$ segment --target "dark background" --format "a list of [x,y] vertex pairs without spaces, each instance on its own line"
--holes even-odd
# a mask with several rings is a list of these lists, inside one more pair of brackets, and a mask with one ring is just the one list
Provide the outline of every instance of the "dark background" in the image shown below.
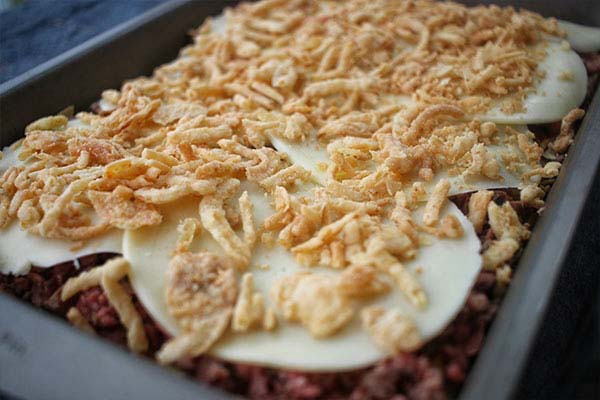
[[[595,186],[569,254],[572,264],[561,274],[553,301],[527,367],[518,397],[524,399],[572,399],[577,400],[600,399],[600,286],[598,280],[600,265],[600,178],[597,176]],[[7,81],[98,34],[107,30],[165,1],[163,0],[0,0],[0,83]]]
[[70,49],[88,39],[113,27],[165,1],[162,0],[0,0],[0,7],[4,6],[5,11],[0,14],[0,83],[8,80]]

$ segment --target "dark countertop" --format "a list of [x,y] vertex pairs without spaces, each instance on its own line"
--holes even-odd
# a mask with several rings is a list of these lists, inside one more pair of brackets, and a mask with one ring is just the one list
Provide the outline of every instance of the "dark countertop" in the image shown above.
[[[597,177],[593,194],[590,198],[570,254],[571,264],[562,274],[551,306],[530,359],[518,398],[529,399],[576,399],[583,400],[600,398],[600,206],[600,178]],[[94,36],[163,2],[161,0],[0,0],[0,7],[22,3],[7,11],[0,13],[0,83],[6,81]],[[0,399],[5,398],[0,392]]]
[[86,40],[154,7],[165,0],[22,0],[14,3],[22,3],[2,13],[0,23],[0,82],[8,80],[70,49]]

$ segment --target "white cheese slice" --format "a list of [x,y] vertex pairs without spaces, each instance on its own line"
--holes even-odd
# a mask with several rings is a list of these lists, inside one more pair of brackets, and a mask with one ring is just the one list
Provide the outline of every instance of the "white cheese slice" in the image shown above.
[[[462,176],[451,176],[445,171],[438,172],[432,181],[425,185],[432,188],[442,178],[449,179],[451,184],[450,195],[454,195],[484,189],[522,187],[521,175],[532,169],[526,158],[525,154],[521,152],[516,144],[516,139],[509,143],[506,127],[499,125],[495,138],[498,142],[505,144],[499,145],[495,144],[485,145],[486,149],[494,155],[500,167],[500,173],[501,179],[491,179],[481,176],[466,179]],[[272,137],[271,144],[279,151],[286,153],[291,162],[298,165],[310,171],[316,183],[325,185],[328,180],[328,172],[321,166],[330,164],[331,162],[325,146],[320,145],[313,140],[295,143]],[[502,154],[509,154],[518,156],[519,169],[515,171],[504,162]],[[527,125],[512,125],[513,129],[520,132],[527,132]]]
[[[78,128],[82,129],[89,128],[89,124],[88,124],[77,118],[73,118],[68,120],[67,125],[68,128]],[[99,102],[104,102],[104,100],[100,100]]]
[[0,230],[0,273],[26,274],[32,265],[40,267],[51,267],[57,264],[91,254],[104,252],[121,253],[122,243],[122,231],[114,229],[99,237],[84,242],[82,246],[75,242],[46,238],[30,234],[21,228],[18,222],[14,220],[6,227]]
[[559,26],[564,30],[567,35],[566,39],[574,50],[580,52],[594,52],[600,50],[600,28],[587,26],[582,25],[566,21],[559,21]]
[[212,18],[212,31],[220,35],[224,35],[226,30],[227,25],[226,24],[226,18],[224,13],[222,13]]
[[488,112],[475,116],[481,120],[505,124],[532,124],[547,123],[559,121],[572,109],[580,106],[584,99],[587,91],[587,74],[586,69],[580,57],[572,50],[555,41],[549,41],[546,49],[547,55],[545,59],[538,64],[538,70],[546,74],[535,82],[535,92],[528,95],[523,102],[526,111],[512,114],[507,114],[501,110],[502,102],[510,100],[510,96],[501,99]]
[[[82,246],[77,243],[55,239],[50,239],[30,234],[21,228],[17,220],[13,220],[8,225],[0,230],[0,273],[24,274],[28,272],[32,264],[41,267],[48,267],[86,255],[103,252],[121,253],[122,245],[122,231],[114,229],[99,237],[84,242]],[[18,146],[3,148],[3,157],[0,161],[0,175],[9,167],[18,163]]]
[[436,175],[433,181],[426,183],[425,187],[429,193],[431,193],[436,183],[443,178],[449,179],[451,186],[448,196],[452,196],[460,194],[489,189],[494,189],[517,188],[522,186],[521,181],[512,174],[503,169],[501,173],[503,180],[493,180],[482,177],[475,179],[466,180],[463,176],[449,176],[446,171]]
[[[538,66],[538,71],[542,71],[546,75],[535,82],[535,92],[528,95],[524,102],[525,112],[510,114],[502,111],[502,102],[510,100],[510,96],[500,99],[488,112],[474,116],[484,121],[489,121],[506,124],[534,124],[555,122],[560,120],[572,109],[580,106],[584,99],[587,91],[587,73],[581,58],[572,50],[567,48],[554,37],[548,37],[547,56]],[[593,28],[562,21],[560,25],[567,33],[569,42],[576,51],[594,51],[600,49],[600,28]],[[213,19],[213,32],[223,35],[226,29],[226,17],[222,14]],[[409,104],[413,101],[408,99],[401,104]]]
[[[498,131],[495,136],[501,144],[491,144],[484,146],[495,158],[500,168],[499,174],[501,179],[491,179],[480,175],[465,177],[464,173],[457,176],[450,176],[447,171],[442,171],[436,175],[432,182],[426,183],[429,193],[441,178],[445,178],[449,180],[451,184],[449,196],[480,190],[489,189],[518,188],[524,187],[521,175],[532,170],[532,166],[528,161],[526,156],[519,148],[516,142],[516,138],[513,140],[509,140],[510,135],[506,130],[506,126],[498,125]],[[526,125],[513,125],[512,128],[516,131],[523,133],[529,131]],[[512,156],[516,156],[517,160],[513,160],[513,164],[509,165],[504,161],[503,155]],[[530,144],[534,143],[534,139],[529,139]]]
[[116,109],[117,107],[117,105],[109,102],[103,98],[98,101],[98,105],[102,112],[110,112]]
[[2,148],[2,157],[0,160],[0,176],[7,170],[11,167],[19,163],[18,154],[18,150],[20,146],[21,142],[17,142],[12,145]]
[[[361,327],[358,315],[350,324],[337,334],[327,339],[315,339],[301,326],[280,321],[278,328],[272,332],[255,331],[242,334],[229,332],[211,351],[211,355],[235,362],[249,363],[287,369],[310,371],[337,371],[355,369],[369,365],[384,357],[385,353],[376,346]],[[424,339],[429,340],[437,336],[453,319],[463,305],[481,266],[480,243],[470,223],[452,203],[448,202],[442,214],[454,214],[463,226],[465,234],[461,239],[443,240],[430,238],[431,244],[420,248],[418,257],[406,264],[407,268],[416,275],[427,293],[429,305],[425,310],[419,311],[409,303],[398,290],[370,302],[389,308],[399,308],[414,319]],[[124,255],[132,266],[131,282],[138,297],[155,320],[174,336],[178,333],[177,324],[168,312],[164,299],[165,287],[165,276],[172,251],[177,239],[177,225],[184,218],[198,215],[198,201],[189,199],[181,203],[167,208],[163,225],[126,232],[124,239]],[[259,244],[255,250],[251,264],[256,289],[264,294],[269,305],[268,292],[273,283],[283,276],[303,269],[285,249],[279,246],[269,248]],[[255,221],[259,223],[272,212],[261,190],[246,187],[255,206]],[[196,250],[202,248],[214,251],[222,251],[206,232],[196,243]],[[311,270],[321,273],[334,273],[330,270],[316,267]],[[253,267],[264,263],[270,267],[265,270]],[[422,273],[416,272],[419,266]]]
[[298,165],[311,172],[311,176],[315,183],[326,185],[327,181],[327,166],[331,163],[325,146],[320,144],[315,140],[308,140],[300,143],[291,142],[271,135],[270,140],[272,145],[276,150],[287,154],[291,163]]

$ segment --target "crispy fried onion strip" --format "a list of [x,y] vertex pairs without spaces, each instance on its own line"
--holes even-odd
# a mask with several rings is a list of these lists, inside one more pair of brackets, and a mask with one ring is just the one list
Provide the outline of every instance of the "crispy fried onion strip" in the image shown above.
[[366,243],[367,251],[356,256],[358,260],[365,264],[372,264],[377,268],[393,277],[398,287],[413,305],[420,309],[424,309],[427,306],[428,302],[425,292],[417,280],[396,257],[393,256],[388,249],[385,242],[381,236],[375,235]]
[[170,203],[187,196],[192,195],[207,195],[213,193],[216,189],[218,181],[212,180],[201,180],[178,176],[174,176],[167,181],[169,186],[162,188],[140,188],[134,192],[135,196],[145,202],[155,204],[163,204]]
[[87,333],[95,333],[94,329],[87,320],[81,313],[77,307],[71,307],[68,311],[66,315],[67,318],[72,325]]
[[367,250],[365,254],[377,268],[387,273],[393,278],[400,289],[413,305],[420,309],[427,307],[427,295],[417,280],[396,257],[393,256],[386,247],[385,241],[375,235],[367,244]]
[[253,277],[251,273],[245,273],[242,278],[240,286],[240,290],[233,314],[231,326],[233,331],[238,332],[245,332],[253,328],[260,327],[269,331],[275,329],[277,322],[276,317],[270,307],[265,306],[264,295],[255,291]]
[[330,241],[342,231],[343,227],[360,214],[357,210],[346,215],[338,220],[323,227],[317,232],[317,234],[305,242],[292,248],[292,253],[296,254],[301,253],[314,251],[321,247],[325,243]]
[[315,338],[329,337],[347,325],[354,315],[355,310],[352,301],[337,289],[336,278],[328,275],[316,274],[309,272],[300,272],[283,277],[271,288],[271,298],[285,319],[289,321],[302,323]]
[[436,185],[433,191],[426,204],[423,214],[423,222],[428,226],[435,224],[438,220],[441,209],[446,199],[450,189],[450,182],[446,179],[441,179]]
[[168,268],[166,292],[166,302],[169,313],[174,317],[181,331],[179,335],[165,343],[156,356],[159,363],[168,364],[187,357],[193,357],[204,353],[222,336],[230,322],[237,295],[237,285],[235,272],[233,268],[229,267],[215,254],[205,251],[197,253],[184,252],[176,254],[172,259]]
[[121,229],[126,229],[133,230],[141,227],[159,224],[162,220],[162,216],[158,210],[154,205],[143,202],[135,198],[133,190],[123,186],[118,186],[114,191],[110,193],[95,191],[89,191],[88,196],[99,216],[111,225]]
[[230,180],[219,188],[219,192],[214,195],[205,196],[200,202],[199,211],[201,220],[203,226],[219,244],[237,268],[244,269],[248,266],[251,256],[252,248],[256,239],[256,234],[252,214],[252,209],[246,192],[240,197],[240,206],[244,235],[244,239],[239,238],[227,220],[224,205],[224,198],[228,197],[239,185],[239,181],[235,180]]
[[417,117],[411,124],[409,128],[403,136],[403,139],[407,142],[413,142],[421,135],[426,128],[427,125],[431,124],[431,121],[440,116],[449,116],[455,118],[459,118],[464,115],[463,111],[459,108],[455,106],[444,104],[438,104],[430,106],[420,113]]
[[122,256],[108,261],[103,265],[82,273],[76,277],[70,279],[66,282],[61,291],[61,300],[65,301],[80,292],[99,285],[101,286],[110,304],[116,311],[119,316],[121,322],[125,327],[127,331],[127,338],[128,346],[133,352],[144,353],[148,348],[148,340],[145,333],[142,318],[136,309],[132,301],[130,296],[119,282],[123,278],[130,272],[130,265]]
[[46,212],[41,221],[31,229],[46,237],[76,240],[84,240],[98,235],[107,231],[110,225],[104,222],[97,225],[86,225],[75,227],[66,227],[61,224],[61,217],[70,206],[75,197],[83,193],[87,188],[93,178],[82,178],[72,182],[58,198],[54,202]]
[[572,143],[574,134],[574,129],[573,125],[580,119],[585,115],[585,110],[577,108],[570,111],[562,120],[559,134],[549,146],[557,153],[564,153]]
[[188,251],[189,248],[195,237],[199,236],[201,232],[201,221],[196,218],[186,218],[179,224],[177,229],[179,234],[175,250],[176,253],[180,253]]
[[483,226],[486,221],[488,204],[489,204],[493,196],[493,191],[481,190],[472,194],[469,200],[468,209],[468,218],[473,225],[477,233],[481,233]]
[[366,265],[352,265],[343,271],[339,276],[337,284],[337,289],[343,294],[348,297],[359,297],[359,298],[379,295],[389,292],[391,288],[389,284],[378,276],[378,271],[374,267]]
[[395,309],[387,311],[381,307],[371,306],[362,310],[361,317],[363,327],[369,334],[373,340],[378,346],[392,354],[396,354],[400,352],[407,352],[416,350],[423,344],[423,340],[414,321],[408,316]]

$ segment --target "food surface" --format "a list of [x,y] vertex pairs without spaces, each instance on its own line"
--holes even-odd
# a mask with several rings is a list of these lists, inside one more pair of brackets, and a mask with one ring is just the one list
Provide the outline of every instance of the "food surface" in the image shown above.
[[[464,302],[464,297],[480,269],[479,240],[465,216],[450,202],[444,214],[454,216],[465,228],[465,233],[459,238],[452,240],[439,240],[427,235],[431,243],[413,259],[404,264],[408,272],[417,274],[420,285],[428,294],[428,306],[422,310],[412,306],[399,291],[393,291],[394,282],[384,276],[379,277],[374,267],[360,264],[347,267],[341,274],[324,267],[303,268],[288,251],[279,246],[256,245],[250,265],[263,266],[250,269],[255,291],[266,296],[277,291],[277,298],[266,299],[265,304],[279,310],[282,303],[289,307],[325,308],[331,306],[331,315],[324,310],[324,321],[320,322],[311,315],[299,318],[299,322],[308,322],[306,327],[281,322],[276,329],[234,329],[223,337],[211,353],[223,359],[306,370],[344,370],[366,366],[385,356],[386,352],[370,340],[368,332],[361,329],[359,315],[353,315],[350,300],[320,292],[320,287],[333,291],[338,287],[342,294],[368,298],[368,306],[380,305],[388,309],[399,307],[419,326],[419,336],[428,339],[436,336],[444,328]],[[130,280],[136,292],[149,311],[168,332],[175,335],[180,331],[163,298],[166,282],[162,277],[171,257],[171,250],[177,246],[178,224],[198,212],[198,200],[192,200],[166,212],[162,225],[126,232],[123,253],[134,269]],[[249,186],[247,191],[254,206],[255,216],[258,225],[273,212],[262,192]],[[219,245],[211,236],[207,235],[193,244],[198,251],[206,249],[218,253]],[[294,287],[296,299],[287,300],[285,291],[288,285]],[[327,331],[347,322],[347,327],[333,335]],[[315,297],[314,302],[310,301],[311,295]]]
[[[89,254],[122,254],[79,274],[73,269],[52,295],[52,301],[71,305],[63,314],[77,327],[103,335],[80,303],[92,293],[101,294],[122,335],[118,341],[165,364],[183,365],[206,354],[223,363],[313,374],[357,374],[415,354],[432,364],[437,342],[445,340],[467,308],[488,312],[476,301],[504,291],[532,225],[525,216],[543,210],[545,196],[584,113],[580,107],[589,92],[588,75],[596,71],[573,50],[597,51],[599,31],[509,8],[473,7],[430,1],[293,1],[267,0],[230,9],[215,21],[207,20],[175,61],[157,68],[152,76],[127,81],[120,90],[106,90],[92,112],[46,117],[27,126],[24,139],[3,150],[0,166],[0,270],[8,292],[21,275]],[[492,277],[492,285],[478,298],[476,288],[483,275]],[[489,317],[475,331],[482,336]],[[464,375],[466,361],[456,368]]]

